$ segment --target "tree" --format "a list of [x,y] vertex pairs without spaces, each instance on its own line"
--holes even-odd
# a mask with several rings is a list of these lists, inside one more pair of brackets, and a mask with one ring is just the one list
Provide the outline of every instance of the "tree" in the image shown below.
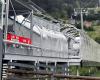
[[100,44],[100,37],[96,37],[95,40],[97,42]]

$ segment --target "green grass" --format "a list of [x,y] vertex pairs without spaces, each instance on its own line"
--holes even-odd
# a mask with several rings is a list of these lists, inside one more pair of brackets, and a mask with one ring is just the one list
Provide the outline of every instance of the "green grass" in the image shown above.
[[94,30],[95,31],[88,31],[87,33],[89,36],[95,40],[96,37],[100,37],[100,26],[93,26]]
[[100,76],[99,72],[96,71],[99,71],[95,68],[97,67],[83,67],[71,66],[70,69],[70,75],[77,75],[77,68],[79,72],[80,77],[81,76]]
[[100,70],[98,71],[97,71],[92,75],[96,77],[100,77]]

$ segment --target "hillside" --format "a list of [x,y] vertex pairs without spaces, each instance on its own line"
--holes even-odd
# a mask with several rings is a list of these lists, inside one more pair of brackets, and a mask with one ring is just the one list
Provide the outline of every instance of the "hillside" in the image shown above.
[[[74,9],[77,8],[89,8],[90,10],[89,14],[84,17],[84,19],[87,19],[91,21],[94,21],[94,24],[97,19],[98,19],[100,23],[100,11],[96,8],[100,6],[100,2],[99,2],[100,0],[34,0],[34,4],[35,3],[42,8],[49,14],[55,18],[56,19],[60,20],[64,20],[64,22],[67,22],[72,16],[73,14],[74,16]],[[94,26],[95,25],[91,26],[95,29],[92,31],[87,31],[87,32],[91,38],[92,38],[98,42],[99,44],[100,42],[100,25],[96,25]],[[78,16],[78,21],[80,21],[80,17],[78,14],[77,18]],[[81,26],[79,25],[78,25],[79,27]],[[77,19],[76,20],[77,22]]]
[[94,31],[91,31],[87,32],[89,36],[95,40],[99,43],[100,43],[100,26],[92,26],[94,27]]
[[97,6],[98,4],[99,6],[98,1],[99,0],[34,0],[35,3],[42,8],[48,12],[46,13],[48,13],[54,17],[57,18],[66,18],[71,17],[71,16],[73,13],[74,8],[78,8],[82,7],[83,8],[87,8],[87,7],[89,8],[93,8]]

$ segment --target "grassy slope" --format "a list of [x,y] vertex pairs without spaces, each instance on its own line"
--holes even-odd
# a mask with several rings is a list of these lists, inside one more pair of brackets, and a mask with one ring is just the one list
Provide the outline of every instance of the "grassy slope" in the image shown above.
[[100,77],[100,71],[96,72],[95,73],[93,76]]
[[94,29],[96,30],[87,32],[90,37],[94,39],[97,37],[100,37],[100,26],[94,26]]
[[[94,31],[91,31],[87,32],[89,36],[95,40],[96,37],[100,37],[100,26],[92,26],[94,27]],[[96,71],[93,75],[94,76],[100,77],[100,70]]]

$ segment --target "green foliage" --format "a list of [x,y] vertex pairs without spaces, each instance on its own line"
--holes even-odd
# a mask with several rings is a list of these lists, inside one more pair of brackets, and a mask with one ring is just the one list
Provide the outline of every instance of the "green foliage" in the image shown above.
[[67,28],[65,27],[64,27],[60,29],[61,32]]
[[49,21],[52,19],[45,17],[43,18]]
[[34,2],[35,3],[42,8],[47,11],[47,13],[51,14],[53,17],[58,18],[63,18],[61,19],[65,18],[63,19],[67,18],[66,19],[71,17],[72,13],[73,15],[74,8],[78,8],[82,7],[83,8],[87,8],[88,7],[89,8],[97,6],[98,0],[33,0]]
[[79,69],[81,77],[82,76],[89,76],[93,75],[96,71],[96,67],[83,67],[79,68]]
[[0,1],[0,18],[1,20],[1,16],[2,8],[2,3]]
[[87,69],[83,68],[80,70],[80,76],[89,76],[89,73]]
[[43,15],[35,14],[33,14],[39,17],[43,17]]
[[[84,26],[84,30],[87,31],[94,31],[94,30],[93,26],[89,27]],[[80,22],[76,24],[74,25],[79,29],[81,29],[81,23]]]
[[97,42],[100,43],[100,26],[93,26],[94,30],[95,31],[88,31],[87,34]]
[[80,67],[74,66],[70,66],[69,71],[70,69],[70,75],[77,75],[77,69],[79,71],[79,75],[82,76],[90,76],[94,74],[97,70],[97,68],[95,67]]
[[[67,21],[67,19],[69,19],[73,13],[74,9],[77,8],[81,8],[79,7],[86,8],[93,8],[97,6],[98,2],[98,0],[33,0],[34,2],[35,3],[40,7],[44,9],[45,11],[56,19],[61,19]],[[89,28],[86,28],[84,25],[84,29],[86,30],[90,37],[97,41],[99,44],[99,40],[100,41],[98,37],[100,36],[100,27],[96,27],[97,25],[95,26],[93,26]],[[83,16],[84,20],[94,21],[96,20],[100,20],[100,13],[99,15],[100,11],[100,7],[99,10],[90,9],[89,13],[90,14],[86,15]],[[79,22],[78,25],[77,23],[76,26],[78,29],[81,29],[80,25],[81,26]],[[76,18],[78,21],[80,21],[80,16],[79,14]],[[96,12],[99,14],[95,14],[95,10]],[[44,18],[48,20],[50,19],[46,18]],[[98,22],[98,24],[99,26],[100,22]],[[41,16],[43,15],[39,15],[37,16]]]
[[87,31],[94,31],[94,28],[92,27],[88,27],[88,28],[84,26],[84,29]]
[[77,66],[71,66],[69,67],[70,73],[69,71],[70,75],[76,75],[77,73]]
[[94,13],[88,15],[84,18],[87,20],[93,21],[94,20],[100,20],[100,14],[92,14]]
[[95,40],[97,42],[100,44],[100,37],[96,37]]

